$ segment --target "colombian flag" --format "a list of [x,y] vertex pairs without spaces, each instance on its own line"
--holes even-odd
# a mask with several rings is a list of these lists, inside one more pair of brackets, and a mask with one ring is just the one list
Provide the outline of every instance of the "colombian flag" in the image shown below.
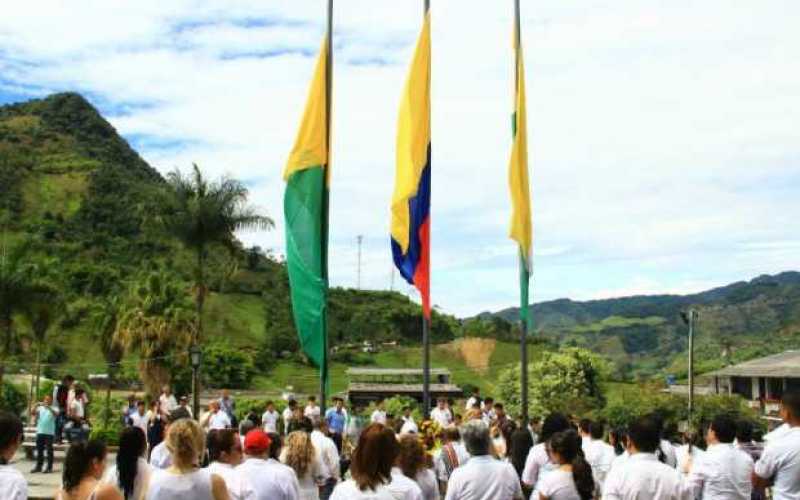
[[323,381],[327,381],[327,314],[328,266],[327,257],[328,234],[329,164],[328,97],[326,87],[326,74],[328,62],[327,36],[320,52],[299,131],[284,170],[286,185],[284,197],[284,214],[286,229],[286,257],[294,321],[302,348],[309,358],[320,368]]
[[512,115],[512,131],[513,141],[511,157],[509,164],[509,186],[512,204],[512,213],[509,236],[518,243],[520,264],[520,319],[527,323],[529,319],[528,308],[529,283],[532,270],[532,237],[531,204],[529,184],[527,143],[526,104],[522,49],[518,42],[519,38],[515,35],[516,81],[514,111]]
[[395,184],[391,208],[391,243],[394,261],[402,276],[419,290],[422,298],[423,314],[430,320],[430,282],[429,278],[430,230],[431,150],[430,117],[430,85],[431,63],[430,14],[426,13],[423,28],[418,40],[402,97],[398,121]]

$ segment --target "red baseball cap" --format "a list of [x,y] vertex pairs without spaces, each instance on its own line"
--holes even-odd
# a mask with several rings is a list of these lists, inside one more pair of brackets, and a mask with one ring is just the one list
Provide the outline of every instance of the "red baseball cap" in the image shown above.
[[259,429],[254,429],[247,433],[245,437],[244,446],[246,452],[250,452],[261,453],[270,449],[271,441],[268,435],[263,431]]

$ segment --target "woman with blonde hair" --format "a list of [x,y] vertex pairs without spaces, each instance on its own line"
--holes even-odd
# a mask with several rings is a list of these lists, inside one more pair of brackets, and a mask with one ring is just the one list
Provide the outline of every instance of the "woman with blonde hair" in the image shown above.
[[172,464],[167,470],[156,470],[151,477],[147,495],[147,500],[167,499],[172,500],[230,500],[225,482],[219,475],[211,473],[206,469],[199,468],[205,448],[205,437],[200,427],[195,421],[188,419],[181,419],[169,426],[166,438],[166,445],[172,460]]
[[294,431],[289,434],[286,439],[280,455],[280,461],[295,471],[299,484],[300,500],[319,500],[319,486],[322,481],[321,466],[309,434],[304,431]]

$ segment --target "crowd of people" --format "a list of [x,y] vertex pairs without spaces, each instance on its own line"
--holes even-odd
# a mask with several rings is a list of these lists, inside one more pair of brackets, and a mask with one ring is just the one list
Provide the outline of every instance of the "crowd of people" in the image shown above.
[[[261,410],[251,409],[238,422],[235,402],[226,390],[195,420],[184,397],[178,401],[165,386],[160,397],[149,406],[133,397],[123,411],[124,426],[114,462],[107,465],[108,448],[100,440],[74,439],[66,454],[61,487],[54,495],[59,500],[496,500],[526,499],[543,500],[730,500],[800,500],[800,392],[785,392],[780,409],[784,424],[764,437],[765,444],[754,438],[754,423],[718,414],[701,434],[686,432],[673,444],[659,415],[641,416],[622,428],[608,429],[605,423],[555,412],[524,424],[508,416],[502,404],[475,394],[459,412],[446,399],[438,399],[428,421],[415,421],[413,407],[404,407],[400,416],[390,413],[383,402],[376,403],[364,428],[354,429],[344,400],[334,397],[334,405],[323,413],[312,395],[304,405],[291,399],[281,414],[272,401]],[[0,411],[0,498],[27,499],[25,476],[8,464],[23,441],[23,426],[18,416]],[[33,412],[39,434],[55,436],[59,414],[49,396]],[[40,452],[34,472],[52,470],[51,452],[45,470]]]

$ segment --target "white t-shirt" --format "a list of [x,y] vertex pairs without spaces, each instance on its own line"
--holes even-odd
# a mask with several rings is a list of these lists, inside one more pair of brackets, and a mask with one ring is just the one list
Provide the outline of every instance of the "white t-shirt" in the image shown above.
[[334,490],[330,500],[398,500],[385,485],[380,485],[374,490],[368,489],[364,491],[359,490],[357,484],[352,480],[347,480],[337,485]]
[[749,500],[751,496],[752,486],[751,478],[753,470],[753,462],[751,456],[747,453],[734,447],[732,443],[710,445],[705,453],[693,461],[687,483],[696,497],[702,496],[703,500]]
[[140,428],[144,433],[147,437],[147,431],[150,417],[148,413],[142,415],[137,411],[132,413],[129,417],[131,421],[132,426]]
[[393,466],[391,473],[391,481],[387,486],[397,500],[424,500],[423,498],[422,491],[415,481],[405,476],[399,468]]
[[314,422],[319,421],[321,415],[321,411],[319,406],[315,405],[307,405],[304,410],[304,416],[308,418]]
[[377,409],[372,413],[371,418],[371,422],[374,423],[378,423],[383,424],[385,425],[387,417],[386,416],[386,412]]
[[533,487],[532,498],[538,498],[538,484],[546,475],[556,470],[559,466],[551,462],[544,443],[540,443],[532,447],[529,451],[521,477],[522,482]]
[[449,478],[445,500],[509,500],[522,498],[522,491],[516,471],[510,463],[500,461],[488,456],[473,456],[466,464],[455,469]]
[[675,469],[659,461],[655,454],[647,453],[636,453],[627,457],[624,461],[613,466],[606,479],[603,489],[603,500],[685,500],[689,498],[684,489],[680,473]]
[[168,469],[172,464],[172,458],[166,446],[166,441],[161,441],[156,447],[152,449],[149,464],[156,469]]
[[[143,498],[144,490],[149,483],[153,468],[149,465],[145,459],[140,457],[137,462],[137,472],[134,483],[133,493],[131,499],[136,500]],[[121,491],[119,484],[119,476],[116,463],[107,468],[100,483],[113,485]]]
[[279,419],[279,415],[277,411],[273,410],[274,411],[265,411],[262,415],[262,422],[263,430],[268,433],[278,433],[277,424]]
[[177,399],[171,393],[169,396],[162,394],[159,398],[159,404],[161,413],[170,413],[178,407]]
[[293,411],[288,407],[282,412],[282,416],[284,428],[284,432],[288,434],[288,429],[291,418],[292,420]]
[[3,498],[9,500],[27,500],[28,494],[28,486],[23,474],[14,467],[10,465],[0,465],[0,489],[3,493]]
[[210,416],[208,424],[208,428],[211,430],[218,430],[230,428],[232,424],[228,414],[221,410]]
[[84,406],[83,402],[79,399],[75,398],[69,405],[70,412],[70,416],[83,419],[85,415]]
[[200,469],[186,474],[177,474],[170,471],[157,469],[153,471],[147,493],[146,500],[213,500],[211,473],[206,469]]
[[339,454],[334,441],[318,430],[313,430],[310,436],[313,445],[318,459],[321,465],[320,472],[323,481],[332,478],[339,479],[340,475],[340,465]]
[[538,486],[539,494],[544,496],[549,500],[582,500],[575,486],[572,472],[563,470],[559,468],[543,477]]
[[264,460],[260,458],[250,457],[236,469],[243,475],[248,478],[255,493],[255,500],[299,500],[299,486],[296,474],[293,469],[273,459]]
[[433,470],[428,468],[424,468],[418,472],[415,478],[415,481],[422,491],[423,499],[426,500],[440,500],[437,478]]
[[218,462],[212,462],[208,467],[208,471],[219,476],[224,480],[231,500],[249,500],[253,498],[254,493],[248,480],[242,475],[238,469],[229,464]]
[[442,427],[447,427],[451,424],[453,419],[452,414],[448,408],[441,409],[437,406],[431,410],[430,415],[431,419],[435,421]]
[[755,465],[754,473],[764,479],[774,478],[773,493],[773,500],[797,500],[800,496],[800,427],[792,427],[781,434],[779,439],[773,439],[768,442],[760,459]]

